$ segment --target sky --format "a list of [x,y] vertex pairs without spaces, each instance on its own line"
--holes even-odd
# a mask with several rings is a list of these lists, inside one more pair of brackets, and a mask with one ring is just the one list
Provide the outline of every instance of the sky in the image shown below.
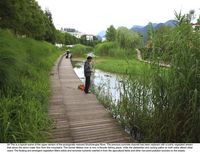
[[57,29],[66,28],[74,28],[79,31],[84,33],[91,34],[95,35],[102,31],[107,29],[111,24],[116,28],[123,26],[130,28],[134,25],[146,26],[149,22],[156,23],[165,22],[176,17],[174,15],[174,11],[175,9],[178,13],[180,10],[184,13],[188,13],[191,9],[195,10],[197,14],[200,14],[200,0],[36,0],[43,10],[49,9],[52,14],[54,24]]

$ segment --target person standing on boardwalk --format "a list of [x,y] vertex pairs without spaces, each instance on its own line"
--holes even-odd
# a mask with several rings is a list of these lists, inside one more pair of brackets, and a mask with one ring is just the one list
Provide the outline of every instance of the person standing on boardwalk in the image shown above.
[[84,90],[86,94],[89,93],[90,83],[90,78],[92,71],[91,66],[90,62],[91,64],[92,58],[91,56],[88,56],[86,62],[85,60],[84,68],[85,82],[85,89]]
[[66,58],[69,58],[70,51],[68,49],[66,52]]

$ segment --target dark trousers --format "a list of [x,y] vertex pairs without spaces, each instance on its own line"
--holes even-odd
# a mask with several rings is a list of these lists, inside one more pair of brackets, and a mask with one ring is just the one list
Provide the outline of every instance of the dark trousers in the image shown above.
[[85,93],[88,93],[89,92],[90,82],[90,76],[86,76],[85,85],[85,90],[84,88]]

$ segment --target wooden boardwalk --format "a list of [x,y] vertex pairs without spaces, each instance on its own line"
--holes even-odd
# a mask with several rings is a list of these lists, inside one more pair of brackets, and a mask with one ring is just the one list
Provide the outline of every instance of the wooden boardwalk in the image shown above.
[[116,120],[112,118],[110,114],[96,99],[95,95],[91,94],[87,94],[77,89],[78,85],[82,83],[81,82],[75,73],[71,64],[70,60],[65,58],[61,56],[56,63],[51,73],[51,79],[52,95],[50,99],[49,109],[49,113],[50,117],[54,120],[54,127],[51,133],[50,137],[49,142],[60,143],[120,143],[133,142],[133,139],[121,128]]

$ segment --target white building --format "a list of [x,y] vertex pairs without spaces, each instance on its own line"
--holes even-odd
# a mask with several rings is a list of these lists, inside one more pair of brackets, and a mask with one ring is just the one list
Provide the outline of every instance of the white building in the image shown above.
[[73,28],[61,28],[61,30],[62,32],[71,34],[72,36],[76,36],[75,37],[80,39],[83,34],[84,36],[84,34],[80,32]]
[[86,40],[91,41],[93,41],[93,38],[94,36],[90,34],[85,34],[86,38]]
[[95,40],[94,39],[94,35],[89,34],[85,34],[76,30],[77,29],[71,28],[61,28],[61,31],[64,33],[68,33],[72,35],[72,36],[76,36],[75,37],[80,39],[82,35],[83,37],[83,34],[86,38],[86,40],[91,41]]
[[67,32],[73,36],[75,36],[75,37],[80,39],[83,34],[83,33],[77,31],[75,32]]

